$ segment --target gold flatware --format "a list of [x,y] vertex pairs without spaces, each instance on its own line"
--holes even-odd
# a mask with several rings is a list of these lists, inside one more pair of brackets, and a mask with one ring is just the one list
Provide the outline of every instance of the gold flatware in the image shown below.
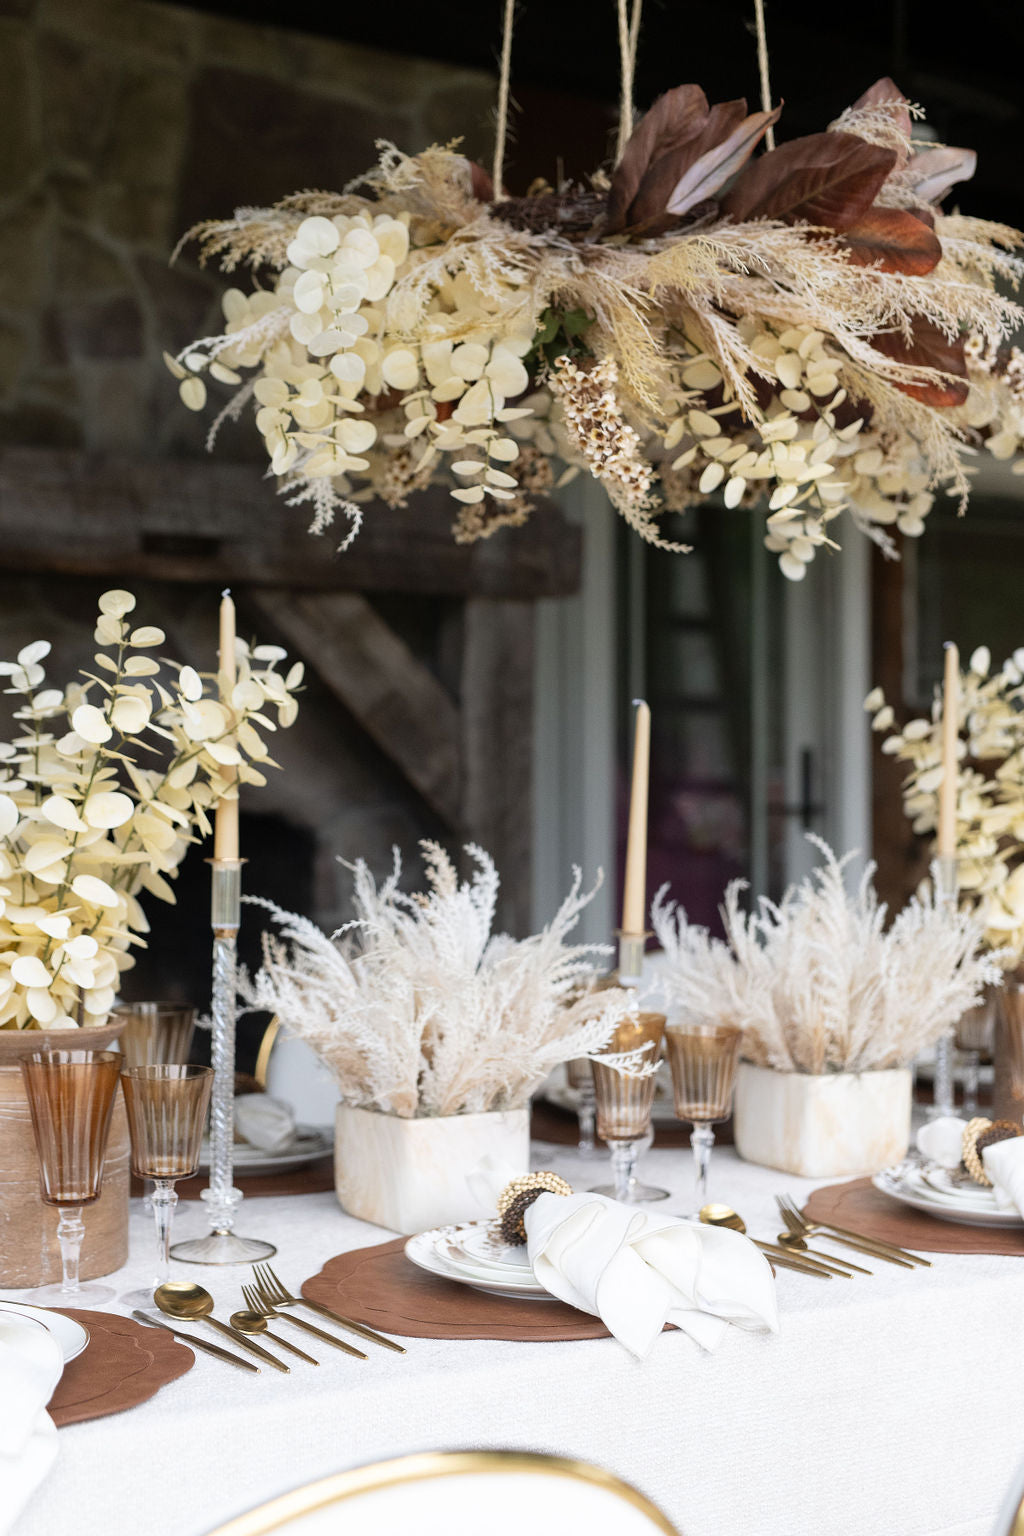
[[310,1334],[355,1358],[366,1360],[367,1355],[353,1346],[298,1317],[287,1317],[266,1301],[263,1295],[255,1286],[242,1285],[242,1293],[247,1307],[265,1318],[279,1318],[303,1329]]
[[318,1366],[320,1362],[287,1340],[271,1332],[266,1319],[261,1313],[249,1310],[232,1312],[229,1321],[231,1327],[242,1333],[264,1335],[276,1345],[309,1363]]
[[253,1373],[260,1374],[259,1367],[251,1362],[233,1354],[217,1345],[189,1334],[182,1330],[173,1328],[135,1308],[131,1315],[137,1320],[147,1326],[163,1330],[184,1341],[189,1347]]
[[290,1293],[276,1275],[268,1263],[263,1262],[253,1265],[254,1277],[261,1293],[270,1305],[280,1309],[298,1306],[305,1306],[362,1337],[399,1353],[406,1353],[405,1348],[393,1340],[354,1320],[341,1315],[322,1304],[303,1297],[297,1297]]
[[893,1244],[826,1223],[811,1222],[796,1205],[791,1197],[776,1196],[776,1203],[783,1217],[785,1225],[792,1231],[805,1238],[817,1233],[873,1256],[880,1257],[904,1267],[924,1266],[930,1268],[930,1262],[920,1256]]
[[160,1311],[178,1320],[201,1321],[223,1333],[254,1354],[282,1372],[289,1373],[290,1368],[261,1346],[211,1315],[214,1304],[212,1296],[202,1287],[194,1283],[182,1281],[167,1281],[157,1287],[154,1293],[154,1300]]
[[[781,1247],[755,1239],[750,1240],[775,1264],[827,1279],[837,1276],[852,1278],[846,1271],[832,1265],[789,1253]],[[703,1224],[728,1228],[745,1235],[747,1231],[743,1218],[729,1206],[718,1203],[709,1203],[700,1208],[699,1219]]]
[[783,1248],[796,1254],[804,1254],[809,1257],[840,1265],[850,1271],[869,1276],[873,1274],[872,1270],[864,1268],[841,1256],[837,1256],[820,1250],[810,1248],[803,1237],[788,1230],[777,1235],[777,1242]]

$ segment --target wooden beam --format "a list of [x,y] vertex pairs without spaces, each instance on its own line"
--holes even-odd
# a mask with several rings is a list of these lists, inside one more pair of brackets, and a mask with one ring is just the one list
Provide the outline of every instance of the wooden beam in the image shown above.
[[466,602],[462,680],[463,812],[467,835],[493,855],[502,879],[498,915],[502,927],[518,937],[530,932],[532,818],[533,676],[534,611],[531,603],[473,598]]
[[346,593],[297,593],[270,588],[245,590],[240,599],[246,608],[255,606],[293,650],[307,662],[435,812],[456,832],[461,826],[459,712],[445,689],[363,597]]
[[474,545],[457,545],[451,535],[454,505],[443,486],[420,493],[403,510],[368,504],[362,529],[348,552],[338,556],[332,532],[318,538],[307,536],[308,509],[285,507],[259,465],[180,460],[124,460],[93,457],[81,452],[10,447],[0,450],[0,525],[5,569],[106,577],[282,586],[312,590],[409,592],[518,598],[565,595],[579,588],[580,536],[551,502],[540,505],[525,528],[504,530]]

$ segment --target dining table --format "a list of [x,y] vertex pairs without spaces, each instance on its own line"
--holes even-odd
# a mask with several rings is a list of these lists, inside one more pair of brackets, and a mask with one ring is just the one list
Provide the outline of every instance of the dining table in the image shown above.
[[[779,1329],[773,1336],[732,1329],[713,1354],[669,1329],[641,1362],[610,1337],[558,1343],[405,1337],[405,1355],[368,1344],[365,1362],[309,1342],[322,1364],[249,1375],[199,1353],[191,1370],[127,1412],[62,1428],[56,1465],[14,1527],[13,1536],[111,1536],[205,1536],[228,1518],[289,1489],[339,1470],[418,1451],[473,1447],[538,1449],[600,1464],[643,1489],[688,1536],[986,1536],[1024,1448],[1024,1241],[1019,1255],[932,1253],[930,1267],[907,1269],[849,1254],[873,1273],[826,1280],[778,1270]],[[332,1256],[395,1236],[343,1213],[333,1193],[300,1193],[244,1200],[238,1229],[277,1245],[273,1267],[294,1292]],[[773,1196],[789,1192],[801,1205],[816,1183],[748,1163],[723,1146],[711,1160],[711,1198],[733,1206],[758,1238],[774,1239],[781,1226]],[[651,1150],[642,1161],[643,1178],[672,1192],[654,1211],[692,1215],[694,1174],[688,1150]],[[556,1170],[577,1189],[605,1180],[603,1161],[580,1158],[574,1147],[534,1142],[531,1166]],[[207,1285],[223,1318],[241,1306],[246,1269],[177,1264],[172,1273]],[[153,1256],[153,1232],[140,1200],[133,1200],[130,1263],[110,1279],[119,1294],[146,1281]],[[200,1233],[206,1211],[199,1203],[179,1206],[175,1238]]]

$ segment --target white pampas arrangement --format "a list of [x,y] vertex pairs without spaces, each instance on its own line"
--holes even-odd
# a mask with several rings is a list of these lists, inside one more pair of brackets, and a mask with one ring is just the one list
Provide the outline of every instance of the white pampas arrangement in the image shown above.
[[[287,1030],[307,1041],[334,1074],[345,1103],[408,1118],[520,1108],[556,1064],[596,1052],[609,1043],[615,1027],[635,1009],[634,993],[615,988],[594,992],[597,958],[609,952],[606,946],[566,944],[566,939],[598,887],[583,893],[581,871],[575,870],[571,889],[549,926],[522,941],[491,933],[500,878],[491,857],[472,844],[465,850],[477,866],[470,880],[461,883],[449,857],[437,844],[424,842],[428,891],[411,896],[399,890],[401,866],[397,849],[392,875],[378,888],[365,862],[354,864],[356,919],[330,937],[310,921],[260,900],[281,926],[283,936],[263,934],[264,965],[253,979],[243,976],[239,988],[248,1005],[273,1012]],[[631,1056],[602,1058],[634,1070]]]
[[952,1026],[963,1013],[981,1001],[983,985],[1000,980],[999,956],[979,952],[984,927],[973,914],[948,908],[927,891],[914,896],[886,929],[887,910],[873,888],[874,863],[868,863],[855,892],[848,892],[843,876],[855,853],[838,859],[825,842],[813,836],[825,863],[800,883],[790,887],[778,905],[762,896],[752,912],[739,907],[745,881],[731,882],[723,907],[726,942],[691,924],[663,886],[654,900],[651,922],[669,961],[664,979],[673,1007],[702,1019],[727,1019],[744,1029],[744,1055],[758,1066],[813,1074],[875,1070],[905,1065]]

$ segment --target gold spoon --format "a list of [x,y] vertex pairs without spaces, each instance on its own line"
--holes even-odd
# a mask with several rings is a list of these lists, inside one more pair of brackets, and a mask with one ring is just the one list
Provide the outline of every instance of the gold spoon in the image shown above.
[[797,1252],[830,1264],[834,1264],[864,1275],[872,1275],[874,1272],[853,1263],[845,1258],[810,1248],[804,1239],[797,1234],[788,1231],[778,1234],[777,1241],[783,1248]]
[[319,1361],[288,1341],[270,1331],[265,1317],[258,1313],[248,1310],[241,1310],[232,1313],[229,1320],[230,1326],[241,1333],[252,1334],[264,1334],[279,1347],[314,1365],[319,1365]]
[[[826,1279],[836,1275],[852,1278],[844,1271],[813,1259],[795,1255],[778,1246],[757,1240],[751,1240],[775,1264]],[[708,1225],[724,1227],[745,1234],[747,1229],[743,1218],[729,1206],[718,1203],[709,1203],[702,1207],[698,1214],[701,1222]]]
[[204,1321],[210,1326],[227,1335],[243,1347],[285,1373],[290,1373],[290,1368],[265,1349],[237,1330],[225,1324],[211,1315],[214,1304],[212,1296],[202,1287],[194,1283],[183,1281],[166,1281],[154,1290],[154,1300],[159,1309],[167,1315],[180,1320]]

